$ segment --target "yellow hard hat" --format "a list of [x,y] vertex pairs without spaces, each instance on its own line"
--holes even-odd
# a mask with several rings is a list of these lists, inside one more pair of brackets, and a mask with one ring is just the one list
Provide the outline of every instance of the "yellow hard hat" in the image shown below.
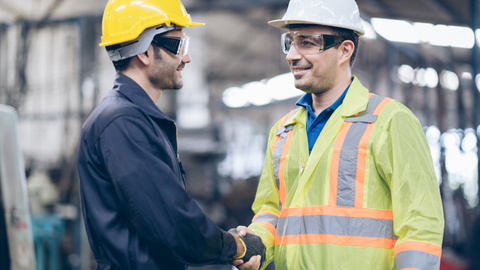
[[102,26],[102,40],[101,47],[110,46],[123,43],[128,41],[132,41],[138,38],[142,32],[148,28],[161,25],[169,26],[173,24],[180,27],[189,27],[203,25],[203,23],[193,23],[183,4],[178,0],[109,0],[106,6],[103,17]]

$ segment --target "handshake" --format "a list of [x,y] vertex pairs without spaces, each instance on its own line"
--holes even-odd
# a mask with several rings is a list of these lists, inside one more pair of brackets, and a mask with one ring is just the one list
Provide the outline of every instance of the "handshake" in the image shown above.
[[[237,252],[238,250],[238,243],[240,242],[243,246],[244,251],[243,254],[237,254],[237,256],[233,257],[233,265],[240,269],[259,269],[262,265],[265,259],[266,253],[266,248],[261,238],[253,233],[246,232],[245,237],[237,233],[237,229],[233,228],[228,231],[232,235],[236,238],[237,244]],[[255,258],[250,262],[251,257],[255,256],[260,255],[261,257],[259,261]],[[243,227],[245,231],[248,229],[242,226]],[[242,262],[238,260],[243,260],[243,264]]]

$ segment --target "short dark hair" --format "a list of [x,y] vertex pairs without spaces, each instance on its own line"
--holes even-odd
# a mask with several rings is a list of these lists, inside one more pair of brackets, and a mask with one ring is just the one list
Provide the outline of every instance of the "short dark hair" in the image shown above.
[[[360,40],[359,39],[359,35],[352,30],[348,29],[330,26],[326,26],[331,28],[334,35],[342,37],[345,40],[351,40],[354,44],[354,50],[350,60],[350,67],[353,67],[357,53],[359,45]],[[304,27],[308,27],[315,26],[314,24],[289,24],[284,26],[284,28],[289,29]],[[338,48],[341,44],[342,43],[335,45],[335,48]]]
[[113,64],[115,69],[117,72],[121,72],[127,70],[130,64],[132,57],[130,57],[128,58],[116,61],[112,61]]
[[[359,40],[359,35],[352,30],[348,29],[335,27],[331,27],[334,34],[334,35],[339,36],[345,39],[346,40],[351,40],[354,44],[354,50],[351,57],[350,62],[350,67],[353,67],[359,46],[360,38]],[[335,46],[337,48],[341,45],[339,44]]]

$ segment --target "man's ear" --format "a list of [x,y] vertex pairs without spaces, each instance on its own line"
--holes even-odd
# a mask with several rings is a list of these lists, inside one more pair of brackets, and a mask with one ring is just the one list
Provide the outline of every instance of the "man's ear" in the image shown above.
[[345,40],[341,45],[339,49],[340,58],[339,59],[339,63],[340,65],[344,63],[344,62],[348,62],[349,65],[350,63],[350,59],[352,56],[355,49],[355,45],[354,45],[353,41],[349,40]]
[[150,44],[146,52],[142,53],[137,55],[137,57],[141,63],[142,63],[146,66],[148,66],[153,60],[152,55],[153,57],[153,46]]

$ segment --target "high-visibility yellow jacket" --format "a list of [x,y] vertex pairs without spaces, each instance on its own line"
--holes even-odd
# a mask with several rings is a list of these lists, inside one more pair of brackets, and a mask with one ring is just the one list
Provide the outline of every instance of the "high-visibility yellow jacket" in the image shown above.
[[267,248],[266,261],[261,269],[274,259],[276,270],[314,270],[353,270],[420,269],[424,270],[439,269],[444,225],[443,212],[439,189],[428,145],[418,119],[402,104],[392,99],[370,94],[356,77],[353,81],[341,106],[336,109],[318,138],[310,155],[306,130],[306,110],[302,107],[289,113],[274,125],[270,133],[265,164],[260,180],[255,200],[252,208],[256,214],[249,228],[262,238]]

